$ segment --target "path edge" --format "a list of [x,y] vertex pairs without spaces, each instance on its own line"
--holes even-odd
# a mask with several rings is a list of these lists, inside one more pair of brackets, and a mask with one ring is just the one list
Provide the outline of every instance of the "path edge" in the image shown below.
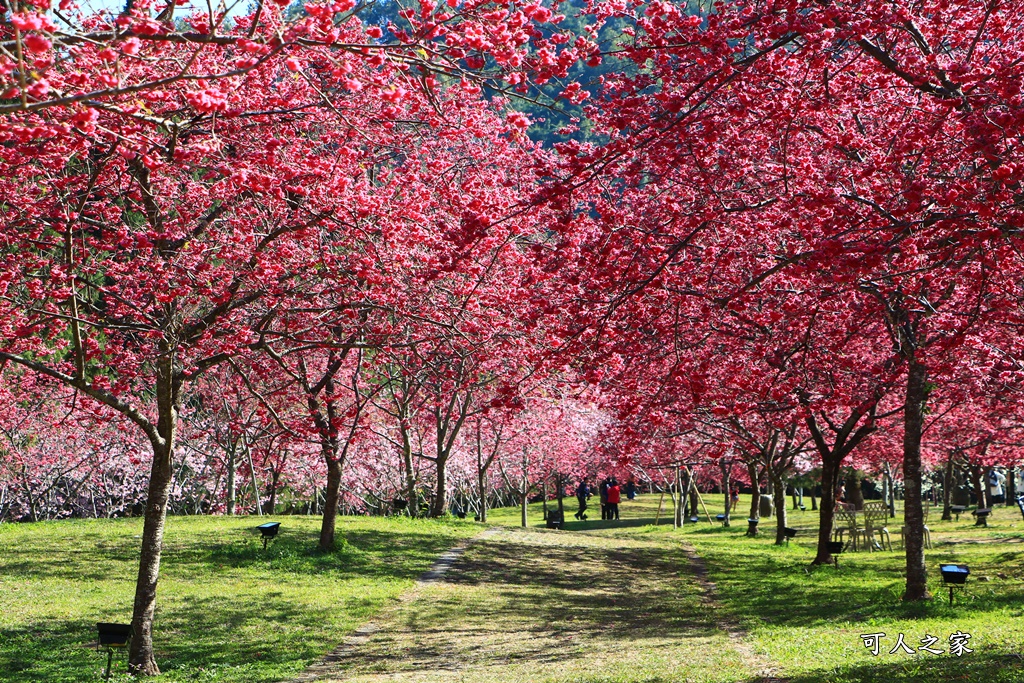
[[[378,625],[371,620],[354,629],[345,636],[336,648],[308,667],[299,675],[283,683],[312,683],[325,678],[335,672],[337,664],[350,656],[355,650],[368,642],[379,629]],[[499,531],[499,527],[490,526],[472,537],[442,553],[427,571],[423,572],[416,580],[413,588],[399,595],[397,601],[406,602],[415,596],[420,588],[441,582],[462,555],[475,543],[494,535]]]
[[[742,660],[754,673],[756,683],[783,683],[790,679],[777,677],[778,667],[773,665],[764,657],[756,653],[746,641],[750,632],[731,616],[724,615],[720,609],[716,609],[716,624],[728,637],[730,642]],[[720,607],[717,585],[709,577],[709,572],[704,558],[699,555],[694,547],[685,541],[681,541],[680,546],[687,558],[694,576],[702,590],[705,603],[714,607]]]

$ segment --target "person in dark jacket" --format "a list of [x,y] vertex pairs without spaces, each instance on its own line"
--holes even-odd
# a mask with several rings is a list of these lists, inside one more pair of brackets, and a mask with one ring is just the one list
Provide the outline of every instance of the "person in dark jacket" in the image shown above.
[[602,513],[602,520],[606,520],[609,519],[608,508],[608,501],[607,496],[610,478],[606,478],[600,483],[599,490]]
[[585,512],[587,508],[587,501],[590,496],[590,488],[585,479],[582,479],[576,489],[575,494],[577,498],[579,508],[576,514],[574,515],[577,520],[584,521],[587,519]]
[[619,520],[619,513],[618,506],[621,496],[621,489],[616,479],[612,476],[607,490],[608,512],[608,519]]
[[631,501],[634,500],[637,494],[637,487],[635,479],[632,475],[625,485],[625,491],[627,499]]

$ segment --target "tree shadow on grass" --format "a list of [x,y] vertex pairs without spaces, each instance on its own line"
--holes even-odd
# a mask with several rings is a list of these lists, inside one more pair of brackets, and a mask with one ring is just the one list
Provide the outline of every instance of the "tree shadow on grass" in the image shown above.
[[[431,529],[344,530],[338,552],[324,553],[315,550],[316,530],[287,528],[264,551],[254,524],[240,521],[238,527],[197,532],[171,540],[166,546],[154,636],[160,666],[175,680],[222,680],[218,667],[234,669],[231,680],[281,679],[274,672],[294,672],[321,655],[342,632],[330,634],[324,624],[337,623],[339,611],[355,621],[368,617],[394,589],[394,581],[415,579],[455,542],[454,535]],[[97,610],[85,620],[18,621],[17,627],[0,630],[0,682],[96,681],[106,659],[86,646],[96,640],[95,621],[126,621],[124,610],[108,615],[93,597],[101,585],[105,596],[111,581],[122,581],[127,598],[138,563],[138,540],[129,533],[111,537],[93,533],[76,535],[73,530],[60,536],[51,549],[43,540],[2,550],[0,570],[6,581],[48,582],[72,593],[81,590],[90,598],[72,607],[76,615]],[[353,581],[356,588],[332,591],[343,598],[317,601],[313,592],[322,580]],[[119,605],[130,612],[130,598]],[[72,543],[80,548],[68,552]]]
[[63,683],[73,681],[97,681],[106,662],[106,655],[87,646],[94,644],[97,636],[95,623],[78,620],[54,620],[34,623],[18,628],[0,629],[0,681],[7,683]]
[[269,570],[311,575],[328,574],[339,579],[362,577],[413,580],[431,565],[436,556],[449,549],[455,540],[446,536],[434,536],[410,533],[361,530],[346,532],[334,551],[326,552],[319,550],[312,535],[283,533],[264,550],[256,537],[192,548],[188,553],[170,553],[167,562],[189,567],[191,571],[201,574],[207,571],[210,566],[240,568],[264,566]]
[[138,541],[131,543],[107,544],[100,547],[95,545],[63,550],[58,558],[41,559],[36,550],[23,548],[5,549],[0,560],[0,572],[6,576],[21,576],[34,579],[59,579],[63,578],[75,580],[100,581],[115,579],[135,579],[139,554]]
[[223,665],[236,666],[256,661],[266,664],[285,664],[307,660],[321,653],[324,646],[320,643],[304,643],[297,647],[297,641],[288,634],[298,631],[315,632],[324,622],[330,609],[344,609],[345,605],[333,605],[312,609],[289,600],[281,591],[265,591],[256,601],[250,596],[223,596],[189,599],[161,609],[157,617],[154,642],[162,669],[167,671]]
[[[264,549],[257,531],[245,527],[218,534],[201,534],[188,543],[168,541],[162,556],[164,576],[201,578],[224,569],[262,567],[268,570],[311,575],[330,574],[339,578],[369,577],[389,579],[414,579],[430,565],[436,556],[450,548],[455,539],[448,536],[396,531],[355,530],[344,533],[335,552],[322,552],[316,548],[316,533],[304,530],[294,531],[286,529]],[[134,580],[139,556],[138,540],[133,538],[96,540],[84,538],[74,547],[61,549],[60,557],[40,556],[38,548],[7,548],[0,559],[0,570],[6,576],[16,576],[34,580],[61,579],[84,581]]]
[[[295,632],[318,633],[329,618],[331,610],[348,608],[346,604],[329,604],[315,609],[296,604],[280,591],[267,590],[255,601],[252,595],[231,595],[203,598],[189,596],[187,600],[165,601],[158,611],[155,622],[154,643],[161,670],[175,678],[219,668],[259,666],[263,675],[276,679],[273,671],[298,670],[322,654],[326,644],[316,639],[300,640],[294,637]],[[96,682],[106,662],[105,650],[96,651],[96,621],[106,620],[102,614],[94,620],[55,620],[35,623],[16,629],[0,629],[0,680],[4,683]],[[113,671],[125,671],[124,652],[116,652]]]
[[691,573],[686,557],[679,550],[658,548],[609,548],[585,546],[541,546],[532,554],[524,553],[521,546],[508,543],[479,541],[453,568],[446,581],[456,585],[485,586],[499,597],[492,609],[494,617],[536,622],[547,627],[560,624],[578,631],[589,631],[613,634],[623,638],[633,638],[646,634],[664,636],[714,628],[715,620],[708,610],[700,610],[702,595],[689,579]]
[[[573,531],[589,531],[622,528],[632,528],[655,525],[657,520],[659,526],[672,524],[671,516],[662,516],[659,521],[656,517],[633,517],[616,520],[602,520],[589,515],[590,510],[588,507],[588,519],[584,521],[577,521],[573,519],[574,512],[566,508],[564,530]],[[600,514],[599,509],[596,515]]]
[[[412,580],[438,555],[467,534],[466,529],[422,520],[381,520],[376,529],[361,519],[349,525],[350,518],[340,518],[337,552],[323,553],[317,550],[319,528],[312,518],[279,516],[282,523],[280,534],[264,551],[256,526],[267,518],[224,517],[210,518],[168,517],[168,531],[164,538],[163,557],[166,570],[187,573],[192,566],[198,575],[229,567],[246,567],[258,565],[311,575],[335,572]],[[0,575],[40,579],[67,579],[77,581],[135,580],[141,540],[141,519],[120,519],[116,520],[72,520],[15,525],[0,536]]]
[[372,645],[346,654],[339,662],[342,667],[354,666],[362,672],[415,672],[443,677],[445,671],[519,665],[542,666],[587,657],[589,648],[598,647],[615,653],[630,645],[678,643],[722,635],[691,576],[687,560],[681,549],[604,547],[572,542],[572,536],[553,536],[565,545],[518,543],[507,538],[477,540],[452,567],[441,586],[399,610],[393,623],[376,636]]
[[[711,576],[719,588],[717,598],[724,607],[742,621],[796,627],[842,622],[858,623],[872,619],[959,618],[976,613],[1000,611],[1018,607],[1024,597],[1020,583],[970,583],[965,602],[949,607],[936,560],[929,560],[929,587],[935,596],[935,600],[909,603],[900,601],[906,583],[901,575],[904,559],[899,553],[845,553],[839,556],[839,568],[828,565],[810,567],[811,554],[795,548],[745,545],[724,555],[721,551],[709,553],[708,564]],[[982,592],[982,586],[999,590]]]

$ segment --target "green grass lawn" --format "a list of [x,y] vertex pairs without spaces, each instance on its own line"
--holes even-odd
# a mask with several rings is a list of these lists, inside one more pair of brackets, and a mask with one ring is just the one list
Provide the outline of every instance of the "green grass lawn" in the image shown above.
[[[959,521],[939,521],[937,513],[928,521],[934,547],[926,552],[930,588],[936,599],[924,603],[902,604],[905,558],[900,549],[900,517],[890,522],[895,552],[848,552],[840,556],[839,565],[810,568],[816,541],[818,512],[789,511],[789,525],[799,532],[789,546],[774,546],[774,520],[763,520],[761,537],[747,539],[744,519],[728,528],[708,523],[701,509],[701,522],[672,530],[671,501],[666,497],[659,527],[653,526],[660,496],[644,495],[636,501],[621,503],[622,522],[601,522],[599,509],[591,508],[589,522],[569,522],[568,530],[594,529],[593,534],[621,538],[644,538],[691,545],[707,564],[710,579],[717,585],[718,610],[746,630],[749,647],[770,664],[774,675],[797,682],[939,681],[1024,682],[1024,522],[1017,507],[996,509],[987,529],[975,527],[971,515],[962,515]],[[958,593],[951,608],[939,571],[940,563],[967,563],[971,570],[966,594]],[[944,650],[943,655],[890,653],[900,632],[911,649],[924,646],[920,639],[930,635],[940,639],[931,648]],[[958,658],[949,654],[949,636],[959,631],[971,634],[970,653]],[[878,657],[871,654],[860,635],[885,632]],[[494,523],[519,524],[518,510],[496,510],[492,516]],[[721,496],[707,496],[711,517],[722,511]],[[540,525],[540,505],[531,506],[531,523]],[[566,499],[566,517],[571,521],[576,499]],[[749,497],[743,496],[740,510],[748,509]]]
[[727,634],[716,628],[714,612],[703,608],[703,595],[686,570],[687,558],[681,546],[636,534],[626,537],[507,528],[475,542],[452,569],[444,582],[418,589],[416,595],[375,617],[377,632],[367,644],[342,660],[323,683],[440,683],[649,683],[685,681],[712,683],[746,680],[752,671],[730,643]]
[[[729,528],[705,520],[673,531],[668,498],[657,527],[658,495],[623,503],[621,522],[582,521],[570,521],[567,532],[508,529],[475,544],[452,569],[446,582],[409,590],[440,553],[482,530],[473,522],[341,517],[338,534],[346,540],[335,554],[315,552],[319,518],[282,516],[282,535],[264,552],[253,527],[264,520],[241,517],[171,518],[168,523],[154,638],[163,675],[156,681],[264,682],[288,680],[337,646],[353,628],[372,620],[384,626],[379,634],[338,665],[338,680],[509,683],[647,683],[701,681],[754,683],[768,676],[793,683],[944,682],[1010,683],[1024,681],[1024,522],[1016,508],[998,508],[988,529],[975,527],[969,515],[954,523],[930,519],[934,548],[926,553],[933,601],[902,604],[903,556],[898,549],[900,520],[890,523],[897,551],[844,553],[838,565],[811,568],[817,513],[791,512],[790,524],[800,532],[789,546],[774,546],[772,533],[745,538],[745,522]],[[127,622],[130,616],[142,520],[79,520],[0,526],[0,680],[5,683],[98,681],[106,658],[93,648],[96,621]],[[937,567],[944,562],[967,563],[972,569],[967,591],[950,607]],[[890,653],[899,632],[915,650],[929,634],[942,655]],[[686,554],[695,550],[717,588],[709,601]],[[949,654],[949,635],[958,631],[971,634],[970,653],[958,658]],[[492,510],[491,524],[518,527],[519,509]],[[878,657],[865,648],[860,634],[885,633]],[[530,506],[531,526],[542,526],[539,504]],[[707,497],[711,517],[721,511],[720,496]],[[566,516],[571,520],[576,500],[568,499]],[[723,626],[742,629],[730,637]]]
[[[409,588],[444,550],[480,530],[478,525],[462,522],[348,517],[339,519],[340,550],[327,555],[315,551],[320,518],[295,516],[273,518],[283,522],[279,537],[264,552],[254,527],[265,519],[238,517],[169,517],[158,594],[154,641],[163,675],[155,681],[261,682],[282,680],[294,675],[335,646],[350,631]],[[99,681],[106,658],[95,650],[95,621],[129,622],[131,614],[142,519],[88,520],[0,525],[0,681],[6,683]],[[123,658],[114,670],[125,671]]]

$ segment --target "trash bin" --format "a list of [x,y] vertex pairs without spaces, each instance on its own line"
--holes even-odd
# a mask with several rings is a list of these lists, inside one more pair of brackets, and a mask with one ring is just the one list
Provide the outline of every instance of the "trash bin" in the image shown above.
[[759,502],[759,518],[768,518],[773,516],[773,505],[771,496],[767,494],[761,494]]

